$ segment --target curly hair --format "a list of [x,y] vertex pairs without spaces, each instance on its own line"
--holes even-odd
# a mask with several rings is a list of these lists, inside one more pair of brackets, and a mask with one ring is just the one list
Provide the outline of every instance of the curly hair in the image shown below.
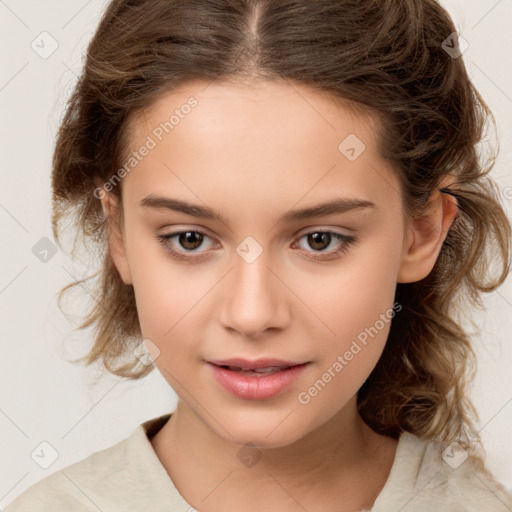
[[[59,294],[59,306],[65,292],[95,277],[96,300],[78,329],[94,327],[95,341],[82,362],[101,362],[110,373],[132,379],[144,377],[155,367],[141,365],[133,350],[142,343],[133,287],[122,282],[108,251],[108,226],[96,190],[98,181],[107,182],[122,163],[126,150],[126,128],[130,120],[165,94],[192,81],[220,82],[230,80],[288,80],[375,115],[380,120],[378,138],[381,155],[391,161],[402,188],[404,214],[413,219],[425,214],[429,198],[448,176],[451,185],[440,190],[456,197],[458,209],[434,267],[427,277],[414,283],[397,283],[395,300],[404,307],[393,323],[381,358],[357,395],[360,416],[377,432],[395,437],[402,431],[445,442],[456,440],[468,450],[474,450],[476,412],[469,398],[467,387],[475,370],[475,355],[460,315],[470,306],[482,307],[481,293],[495,290],[506,278],[510,268],[511,227],[500,201],[497,186],[489,176],[497,154],[483,158],[477,148],[485,135],[487,122],[495,119],[469,78],[461,54],[446,51],[446,40],[455,41],[456,29],[447,11],[435,0],[313,0],[115,0],[110,3],[88,47],[84,69],[69,100],[58,133],[53,159],[53,234],[60,247],[61,222],[71,215],[76,229],[72,253],[81,237],[84,247],[97,250],[94,261],[102,264],[95,274],[67,285]],[[112,190],[121,201],[120,186]]]

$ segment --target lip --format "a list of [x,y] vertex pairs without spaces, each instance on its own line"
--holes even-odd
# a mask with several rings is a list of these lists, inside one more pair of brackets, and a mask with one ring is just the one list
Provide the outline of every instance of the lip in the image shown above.
[[243,370],[248,370],[278,366],[295,366],[305,363],[302,361],[295,361],[297,362],[288,361],[272,358],[262,358],[255,360],[249,360],[242,358],[230,358],[232,359],[216,360],[208,361],[208,362],[217,366],[234,366],[239,367]]
[[[242,359],[230,359],[219,361],[208,361],[208,366],[212,369],[213,375],[217,382],[226,390],[236,397],[248,400],[266,400],[278,396],[291,387],[298,379],[310,362],[300,363],[290,362],[274,359],[260,359],[256,361],[249,361]],[[230,370],[221,366],[235,366],[246,370],[276,366],[286,366],[288,367],[268,375],[257,375],[245,374],[240,371]]]

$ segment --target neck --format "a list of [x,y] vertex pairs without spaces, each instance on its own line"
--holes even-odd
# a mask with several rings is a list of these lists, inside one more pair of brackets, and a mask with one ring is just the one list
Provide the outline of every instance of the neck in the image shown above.
[[388,476],[396,448],[396,441],[377,434],[369,428],[358,414],[354,397],[345,407],[315,430],[290,445],[274,448],[267,448],[243,446],[225,440],[212,431],[190,408],[180,401],[176,410],[166,424],[151,440],[154,449],[180,493],[190,504],[199,509],[231,511],[239,509],[239,504],[243,501],[245,510],[282,510],[309,510],[318,508],[319,501],[325,503],[327,510],[340,510],[340,499],[347,506],[346,510],[358,510],[372,505]]

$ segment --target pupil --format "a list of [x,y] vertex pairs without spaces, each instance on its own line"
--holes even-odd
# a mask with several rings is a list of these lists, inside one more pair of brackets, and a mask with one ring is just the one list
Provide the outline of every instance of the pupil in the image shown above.
[[[200,233],[192,231],[193,232],[185,232],[179,235],[179,241],[182,246],[187,249],[194,249],[200,246],[202,242],[202,236]],[[191,243],[192,247],[188,246],[189,243]]]
[[[308,235],[308,242],[312,248],[317,249],[325,249],[329,245],[331,236],[329,233],[319,232]],[[325,245],[325,247],[321,246]]]

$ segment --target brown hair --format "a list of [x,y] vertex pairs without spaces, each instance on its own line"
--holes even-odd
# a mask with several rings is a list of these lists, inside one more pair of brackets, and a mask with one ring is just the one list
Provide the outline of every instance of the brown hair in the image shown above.
[[[469,79],[462,58],[444,51],[443,42],[457,30],[447,12],[435,0],[314,0],[114,0],[108,7],[87,50],[85,68],[70,99],[58,135],[53,161],[53,231],[58,244],[61,221],[71,215],[78,230],[72,253],[81,234],[85,247],[99,250],[102,266],[93,276],[68,285],[59,293],[59,307],[65,291],[97,276],[96,302],[79,328],[95,327],[95,341],[85,359],[87,365],[100,360],[112,374],[136,379],[147,375],[155,366],[143,366],[132,352],[142,341],[132,286],[124,285],[108,253],[108,223],[103,216],[99,198],[93,193],[98,179],[105,182],[117,171],[127,150],[123,131],[131,119],[166,93],[192,81],[263,80],[285,79],[375,113],[380,121],[379,139],[382,156],[392,161],[402,186],[404,211],[410,218],[423,215],[430,196],[448,175],[452,185],[441,190],[457,198],[458,211],[431,274],[416,283],[397,283],[396,300],[404,309],[394,318],[382,358],[357,394],[360,414],[375,431],[396,437],[402,431],[446,442],[456,439],[464,448],[474,448],[464,434],[475,434],[473,423],[476,414],[465,389],[475,367],[469,336],[458,317],[468,305],[482,307],[480,293],[493,291],[506,279],[510,264],[510,223],[499,201],[497,187],[487,175],[494,163],[495,154],[482,163],[476,148],[484,135],[486,120],[495,121],[484,101]],[[121,200],[120,186],[111,191]]]

